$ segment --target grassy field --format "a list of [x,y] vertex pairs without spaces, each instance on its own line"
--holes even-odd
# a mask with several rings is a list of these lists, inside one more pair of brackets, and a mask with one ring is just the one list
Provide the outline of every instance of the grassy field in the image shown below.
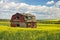
[[37,28],[26,28],[14,27],[10,27],[10,22],[8,21],[6,22],[0,21],[0,40],[60,40],[60,24],[47,24],[37,23]]

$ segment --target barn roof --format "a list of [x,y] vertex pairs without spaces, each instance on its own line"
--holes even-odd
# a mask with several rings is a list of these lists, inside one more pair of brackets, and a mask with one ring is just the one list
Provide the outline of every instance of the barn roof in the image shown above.
[[14,15],[18,14],[19,16],[19,14],[25,16],[35,16],[29,13],[17,13]]
[[33,15],[29,13],[28,13],[24,15],[27,16],[35,16]]

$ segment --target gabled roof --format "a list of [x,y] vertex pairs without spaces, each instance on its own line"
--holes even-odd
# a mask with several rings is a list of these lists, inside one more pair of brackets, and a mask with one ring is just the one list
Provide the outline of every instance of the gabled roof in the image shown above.
[[19,16],[19,14],[25,16],[35,16],[29,13],[17,13],[14,15],[18,14]]
[[24,15],[27,16],[35,16],[33,15],[29,13],[28,13]]

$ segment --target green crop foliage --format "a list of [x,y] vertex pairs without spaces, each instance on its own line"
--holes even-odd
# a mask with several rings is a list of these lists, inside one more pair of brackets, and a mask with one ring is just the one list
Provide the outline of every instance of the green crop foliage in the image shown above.
[[37,23],[37,28],[27,28],[15,27],[10,27],[10,22],[5,22],[1,21],[3,22],[0,21],[0,40],[60,40],[60,25],[58,24],[47,24]]

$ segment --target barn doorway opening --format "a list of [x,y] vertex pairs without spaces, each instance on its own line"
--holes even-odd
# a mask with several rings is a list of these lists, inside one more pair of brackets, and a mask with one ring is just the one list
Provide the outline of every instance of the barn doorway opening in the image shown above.
[[17,24],[17,27],[21,26],[19,25],[21,24]]
[[16,19],[19,20],[19,16],[16,16]]

